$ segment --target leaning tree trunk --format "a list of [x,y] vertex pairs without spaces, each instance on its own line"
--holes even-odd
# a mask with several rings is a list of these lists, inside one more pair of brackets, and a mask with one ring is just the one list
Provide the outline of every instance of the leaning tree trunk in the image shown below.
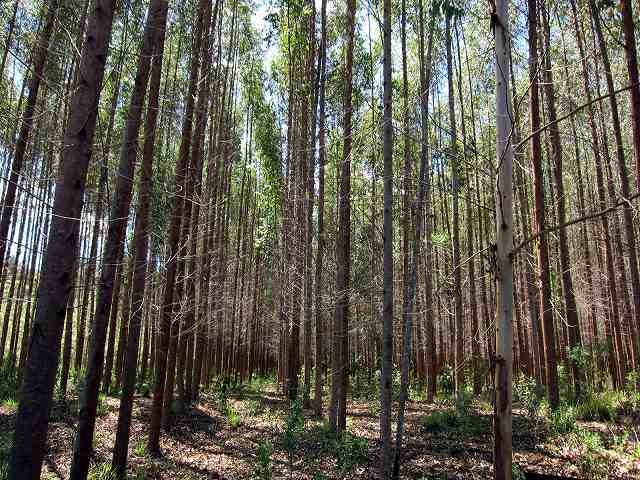
[[[74,444],[74,452],[70,475],[70,480],[83,480],[88,473],[92,441],[94,431],[100,384],[102,377],[107,327],[113,294],[114,279],[116,272],[116,261],[121,255],[132,194],[135,163],[143,105],[148,83],[152,55],[154,47],[159,41],[163,41],[167,14],[167,10],[162,0],[153,0],[149,7],[135,79],[128,112],[118,173],[119,173],[104,251],[99,294],[92,326],[84,394],[81,399],[77,433]],[[123,317],[123,322],[128,320]]]
[[[135,255],[132,284],[132,297],[131,301],[132,317],[130,323],[124,371],[124,377],[112,463],[113,470],[120,478],[125,475],[128,451],[133,402],[136,380],[139,341],[143,312],[147,266],[150,208],[150,198],[152,186],[152,173],[156,127],[159,108],[158,103],[164,48],[164,28],[161,27],[154,53],[144,135],[143,158],[138,193],[138,202],[133,240]],[[168,7],[168,1],[162,1],[160,16],[164,16]]]
[[98,102],[102,86],[111,35],[115,2],[111,0],[94,0],[92,6],[87,29],[88,34],[82,50],[79,74],[72,98],[54,201],[50,235],[41,270],[41,276],[36,313],[17,414],[9,470],[9,480],[39,480],[46,441],[48,423],[59,357],[60,344],[73,267],[76,257],[79,224],[87,172],[96,124]]

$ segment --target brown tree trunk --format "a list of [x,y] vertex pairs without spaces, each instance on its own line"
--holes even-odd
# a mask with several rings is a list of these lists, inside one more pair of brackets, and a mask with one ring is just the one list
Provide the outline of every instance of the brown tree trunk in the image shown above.
[[[534,179],[534,211],[536,232],[544,232],[546,220],[544,197],[544,182],[540,136],[540,120],[538,82],[539,67],[538,54],[538,23],[537,0],[528,0],[529,58],[530,106],[530,127],[532,134],[530,139],[531,157]],[[542,320],[546,373],[546,380],[548,391],[548,399],[552,409],[557,409],[559,401],[555,333],[551,300],[551,291],[547,239],[547,235],[543,233],[538,240],[537,260],[539,272],[540,312]]]
[[4,269],[5,255],[7,248],[7,238],[10,224],[13,214],[19,177],[22,171],[26,150],[33,124],[40,85],[44,76],[44,70],[48,55],[49,44],[53,33],[59,4],[57,0],[48,0],[47,13],[44,27],[40,33],[33,54],[33,72],[29,80],[29,91],[24,111],[21,118],[19,134],[15,144],[15,148],[9,177],[2,204],[3,208],[0,217],[0,279],[3,275]]
[[16,421],[8,476],[12,480],[38,480],[40,476],[57,367],[59,358],[60,344],[74,262],[77,254],[78,232],[79,225],[76,219],[80,217],[86,177],[97,117],[97,106],[102,84],[111,35],[114,7],[113,0],[95,0],[91,7],[86,40],[82,49],[80,70],[84,74],[77,80],[72,98],[54,201],[51,232],[42,267],[37,306]]
[[[178,254],[178,245],[180,237],[183,207],[183,199],[181,195],[174,195],[172,199],[172,209],[168,234],[167,248],[168,260],[166,267],[164,295],[160,313],[159,341],[155,369],[153,400],[148,440],[148,451],[154,455],[160,453],[159,439],[165,390],[165,381],[167,374],[167,357],[169,349],[177,265],[177,261],[173,256]],[[180,146],[176,168],[175,183],[179,188],[185,185],[193,123],[194,100],[200,67],[200,59],[204,16],[203,13],[206,9],[206,0],[199,0],[197,9],[198,15],[194,33],[194,42],[190,67],[189,82],[185,105]]]
[[[70,475],[70,480],[84,480],[88,471],[100,384],[102,377],[107,329],[112,299],[117,260],[121,257],[132,194],[136,155],[143,106],[149,78],[153,50],[155,45],[164,38],[167,11],[162,0],[153,0],[149,7],[134,83],[127,115],[113,206],[105,242],[98,299],[92,324],[84,394],[81,399],[77,433],[74,443],[74,452]],[[128,321],[123,315],[122,322]]]
[[[158,113],[158,101],[164,49],[165,28],[161,26],[153,53],[153,61],[151,69],[146,121],[144,131],[143,157],[138,190],[138,202],[133,240],[133,249],[135,253],[135,261],[133,271],[131,303],[132,312],[124,371],[124,376],[115,442],[113,452],[112,468],[119,477],[125,476],[127,460],[133,402],[136,381],[139,341],[143,312],[147,267],[150,201],[155,138]],[[158,17],[166,16],[168,2],[162,1]]]

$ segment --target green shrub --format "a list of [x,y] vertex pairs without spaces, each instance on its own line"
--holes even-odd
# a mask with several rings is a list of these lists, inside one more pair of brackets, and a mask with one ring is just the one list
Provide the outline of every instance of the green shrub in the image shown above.
[[273,451],[273,447],[270,439],[266,439],[258,442],[256,456],[257,456],[257,460],[252,478],[256,480],[271,480],[272,476],[272,471],[271,458]]
[[100,393],[98,399],[96,414],[97,416],[101,416],[105,414],[109,411],[109,407],[105,401],[106,399],[105,395],[102,393]]
[[225,415],[229,424],[232,429],[236,429],[242,424],[242,420],[240,416],[236,410],[232,407],[227,407],[226,412],[225,410]]
[[0,459],[0,480],[7,480],[8,478],[8,464],[7,460],[4,459]]
[[247,400],[247,402],[244,409],[247,416],[254,417],[260,415],[264,410],[259,400],[255,399]]
[[634,460],[640,460],[640,444],[636,444],[636,445],[632,453],[632,458],[633,456]]
[[283,444],[285,449],[291,458],[299,438],[304,429],[304,419],[300,402],[296,400],[291,403],[289,411],[285,420],[283,435]]
[[534,419],[538,417],[540,408],[544,398],[538,390],[535,379],[521,374],[515,381],[513,386],[514,400],[520,404],[525,410],[529,418]]
[[550,422],[550,430],[555,435],[560,435],[572,432],[576,429],[576,412],[574,407],[570,406],[565,406],[551,413]]
[[442,411],[434,411],[422,420],[422,425],[424,430],[431,433],[440,432],[452,429],[458,426],[458,418],[454,411],[450,410],[446,410]]
[[589,394],[577,407],[577,417],[586,421],[600,421],[609,422],[614,420],[616,415],[616,408],[614,396],[605,393],[603,394]]
[[17,404],[18,392],[19,388],[16,370],[11,367],[10,361],[5,361],[0,369],[0,401],[7,406]]
[[525,474],[523,473],[518,464],[514,463],[512,463],[512,480],[526,480]]
[[112,466],[108,463],[93,464],[89,470],[87,480],[118,480],[117,473],[110,467]]
[[366,461],[368,457],[368,443],[366,438],[356,436],[345,430],[338,438],[336,453],[337,467],[340,472],[345,473],[349,472],[353,469],[355,465],[360,464]]
[[140,457],[144,457],[146,454],[147,444],[145,440],[144,439],[140,439],[135,443],[133,451],[136,456]]
[[438,390],[446,394],[451,394],[454,390],[454,385],[453,368],[449,365],[444,365],[441,370],[437,377],[437,382]]

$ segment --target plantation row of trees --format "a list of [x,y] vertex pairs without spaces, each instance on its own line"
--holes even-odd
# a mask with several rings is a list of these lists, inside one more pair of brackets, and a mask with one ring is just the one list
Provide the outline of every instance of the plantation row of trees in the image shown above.
[[[153,398],[148,435],[148,451],[159,455],[162,429],[170,430],[174,416],[199,399],[201,389],[275,374],[282,392],[327,418],[333,431],[345,430],[351,382],[379,384],[381,478],[399,477],[409,384],[417,384],[430,402],[450,382],[454,393],[491,391],[495,402],[494,477],[511,478],[511,388],[514,374],[533,378],[554,410],[561,402],[560,376],[568,378],[567,399],[580,399],[589,391],[639,385],[640,286],[637,208],[640,185],[640,87],[637,62],[637,23],[631,0],[484,1],[407,0],[363,3],[295,0],[256,3],[245,0],[49,0],[16,2],[3,6],[1,164],[0,269],[0,357],[4,376],[21,384],[9,473],[11,479],[40,479],[52,404],[67,397],[70,381],[83,383],[70,479],[87,478],[100,392],[120,394],[120,406],[112,466],[119,476],[126,472],[134,395],[148,387]],[[400,374],[397,426],[392,426],[394,371]]]

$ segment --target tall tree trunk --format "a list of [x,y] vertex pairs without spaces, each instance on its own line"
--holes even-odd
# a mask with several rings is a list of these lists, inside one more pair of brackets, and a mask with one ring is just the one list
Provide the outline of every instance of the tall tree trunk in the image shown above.
[[[156,455],[160,453],[159,439],[165,390],[165,381],[167,373],[167,356],[169,348],[177,265],[177,259],[173,258],[178,252],[178,245],[180,237],[183,207],[183,199],[181,195],[174,195],[172,199],[172,208],[168,236],[167,247],[168,261],[166,267],[165,286],[160,316],[159,342],[157,348],[151,418],[148,439],[148,449],[151,453]],[[203,19],[203,13],[206,9],[206,0],[199,0],[196,16],[198,14],[194,35],[194,40],[191,59],[188,90],[186,94],[180,146],[175,172],[175,185],[184,188],[189,158],[189,154],[193,124],[193,118],[194,100],[200,67],[200,53],[202,43]]]
[[[135,265],[133,270],[131,307],[132,311],[124,371],[122,394],[119,410],[117,431],[113,452],[112,468],[119,477],[125,476],[133,402],[136,380],[139,339],[143,314],[143,307],[147,269],[150,199],[152,184],[152,174],[158,106],[158,101],[164,49],[164,28],[161,27],[154,50],[148,99],[147,112],[144,134],[143,158],[139,183],[137,207],[133,241],[135,256]],[[160,16],[166,15],[169,3],[162,0]]]
[[19,134],[15,144],[15,149],[9,177],[2,204],[2,211],[0,217],[0,278],[2,278],[4,270],[5,255],[7,248],[7,238],[10,224],[14,211],[17,187],[22,170],[26,151],[33,124],[40,85],[44,76],[44,70],[48,55],[48,49],[53,32],[59,4],[57,0],[48,0],[46,20],[43,28],[38,37],[37,44],[33,53],[33,72],[28,82],[29,90],[24,111],[21,118]]
[[[84,394],[81,399],[77,433],[74,444],[74,452],[70,475],[70,480],[84,480],[88,472],[100,384],[103,370],[106,334],[113,294],[114,280],[116,272],[116,262],[124,248],[124,240],[132,194],[136,155],[144,101],[148,83],[153,49],[159,42],[163,41],[167,15],[167,9],[163,0],[153,0],[150,5],[144,31],[133,88],[128,111],[118,172],[118,178],[103,255],[99,294],[92,326]],[[123,314],[122,322],[129,321]]]
[[507,0],[497,0],[494,20],[494,31],[496,63],[496,161],[498,177],[496,196],[496,270],[497,302],[495,376],[495,410],[493,423],[494,437],[494,479],[499,480],[512,480],[512,410],[513,342],[512,321],[513,313],[513,179],[513,151],[511,140],[513,111],[510,103],[511,98],[508,72],[510,43],[510,38],[508,4]]
[[446,17],[445,35],[447,67],[449,130],[450,135],[449,158],[452,190],[452,256],[454,311],[455,349],[454,362],[454,375],[456,395],[459,399],[463,391],[465,380],[464,341],[464,332],[462,315],[463,311],[461,283],[461,273],[462,267],[460,258],[459,205],[459,179],[460,171],[458,153],[455,108],[454,79],[451,31],[451,23],[453,16],[447,12]]
[[380,421],[380,439],[381,443],[380,468],[380,479],[386,479],[391,478],[392,470],[391,447],[391,428],[393,349],[393,269],[393,164],[392,85],[391,11],[391,0],[383,0],[383,156],[384,172],[383,183],[384,187],[383,202],[384,207],[383,216],[383,300],[382,323],[382,352],[380,382],[380,400],[381,404]]
[[346,395],[347,391],[349,358],[348,351],[350,281],[350,230],[351,226],[350,217],[351,168],[352,132],[352,77],[356,4],[356,0],[346,0],[347,11],[346,26],[346,51],[344,81],[344,100],[343,151],[340,167],[340,184],[338,202],[338,234],[336,248],[337,269],[336,278],[336,298],[334,334],[338,337],[340,349],[333,355],[331,399],[329,420],[332,430],[343,431],[346,426]]
[[[549,16],[545,6],[543,6],[544,44],[544,88],[548,119],[551,124],[549,128],[551,148],[553,159],[553,172],[555,181],[557,218],[559,225],[563,225],[566,221],[565,191],[564,187],[562,149],[559,129],[557,123],[555,87],[551,63],[551,54]],[[570,348],[576,353],[582,344],[578,315],[571,271],[572,267],[566,228],[560,228],[558,233],[562,286]],[[581,399],[584,376],[578,360],[574,355],[569,355],[573,380],[575,396],[577,400]]]
[[[402,346],[401,383],[396,434],[395,453],[392,478],[398,479],[400,475],[400,467],[402,459],[402,446],[405,424],[405,410],[408,397],[409,377],[409,370],[411,361],[412,333],[412,319],[414,315],[414,308],[416,291],[418,263],[421,255],[421,249],[425,219],[425,199],[427,203],[426,208],[427,212],[429,208],[429,171],[431,167],[427,153],[429,148],[426,122],[428,114],[428,95],[431,71],[431,53],[433,33],[434,28],[430,28],[428,44],[426,72],[423,65],[420,71],[420,83],[423,90],[421,97],[421,119],[424,123],[421,150],[421,156],[418,183],[418,188],[414,202],[415,208],[414,216],[415,221],[409,261],[407,265],[408,271],[407,282],[403,308]],[[422,0],[419,4],[420,26],[420,46],[421,60],[424,56]],[[431,21],[429,26],[434,27]]]
[[317,241],[315,279],[315,370],[314,411],[317,416],[322,416],[323,369],[325,356],[323,339],[325,331],[322,313],[322,292],[323,288],[322,273],[326,242],[324,226],[325,192],[326,129],[325,98],[327,41],[327,0],[322,0],[321,9],[321,40],[319,56],[320,63],[319,74],[319,129],[318,186]]
[[553,410],[559,406],[559,400],[555,332],[551,302],[551,290],[547,240],[547,236],[544,232],[546,220],[544,197],[544,182],[540,136],[539,84],[538,37],[538,21],[537,0],[528,0],[529,59],[530,105],[530,127],[532,134],[530,140],[531,157],[534,179],[534,211],[536,232],[540,233],[538,241],[537,261],[539,272],[540,311],[543,334],[547,385],[549,403]]
[[72,98],[54,201],[50,236],[43,262],[36,312],[16,421],[8,476],[12,480],[38,480],[40,476],[59,355],[61,338],[74,262],[76,258],[79,223],[87,171],[96,123],[98,102],[102,85],[112,28],[114,5],[113,0],[94,0],[91,7],[86,40],[82,49],[79,75]]

